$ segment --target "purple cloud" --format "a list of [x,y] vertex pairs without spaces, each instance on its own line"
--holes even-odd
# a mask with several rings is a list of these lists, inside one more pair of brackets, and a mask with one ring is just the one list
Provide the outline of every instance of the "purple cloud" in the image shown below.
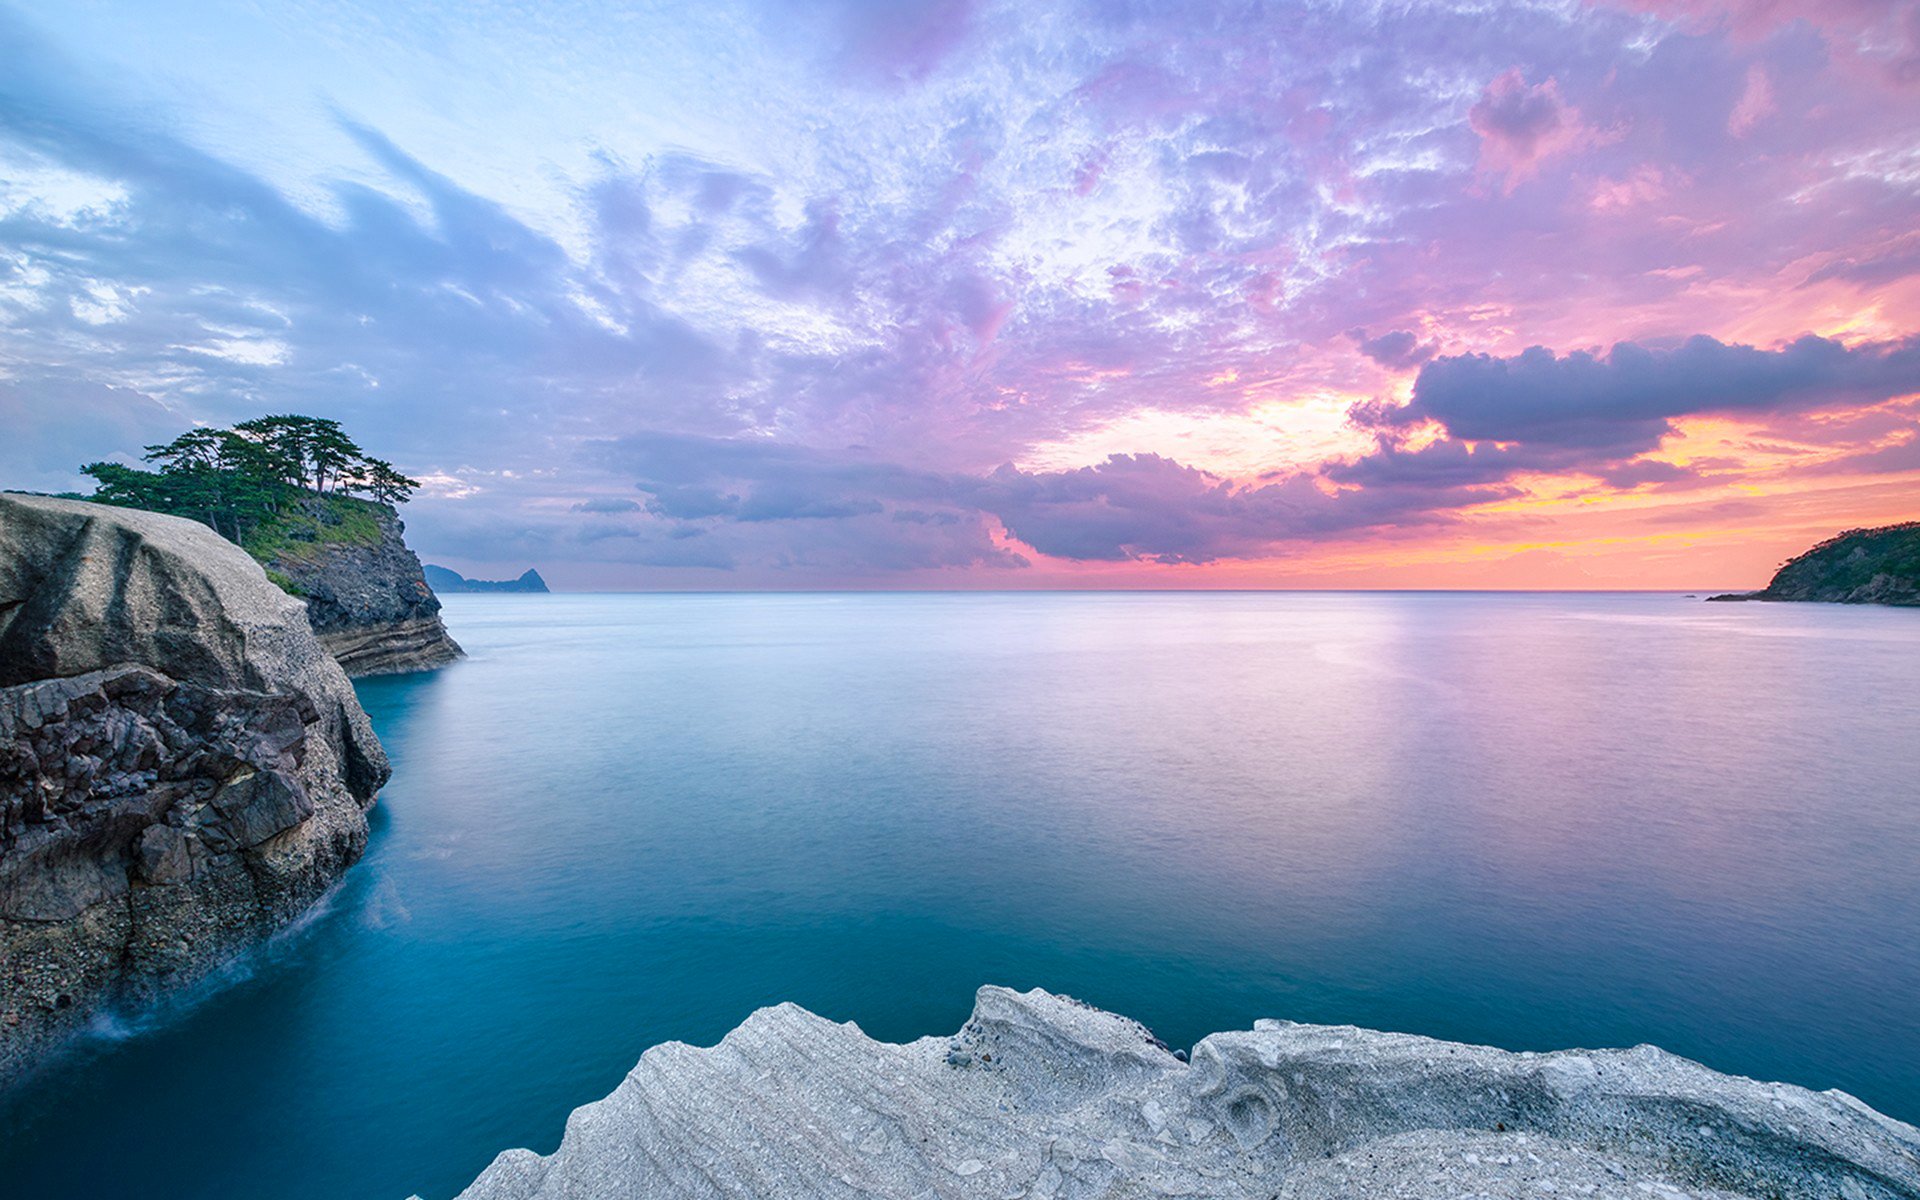
[[1469,123],[1481,139],[1481,162],[1487,169],[1506,176],[1509,188],[1534,173],[1542,160],[1576,145],[1586,134],[1578,111],[1562,99],[1557,79],[1550,77],[1538,84],[1528,84],[1522,70],[1516,67],[1495,77],[1469,111]]
[[1361,421],[1388,430],[1434,421],[1453,439],[1605,451],[1621,458],[1654,448],[1672,429],[1671,420],[1694,414],[1787,412],[1827,406],[1870,405],[1920,390],[1920,338],[1851,347],[1809,334],[1772,351],[1695,335],[1671,350],[1620,342],[1602,357],[1579,350],[1561,355],[1538,345],[1510,358],[1479,354],[1439,358],[1421,368],[1410,403],[1399,407],[1367,406],[1356,413]]
[[1384,367],[1394,370],[1405,370],[1425,363],[1437,353],[1437,345],[1432,342],[1421,343],[1415,334],[1403,330],[1393,331],[1369,338],[1362,329],[1348,330],[1348,337],[1354,341],[1363,355]]

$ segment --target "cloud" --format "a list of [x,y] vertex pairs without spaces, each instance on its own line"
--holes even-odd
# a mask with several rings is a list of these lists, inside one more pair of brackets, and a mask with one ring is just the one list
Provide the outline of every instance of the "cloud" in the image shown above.
[[1777,110],[1771,80],[1764,66],[1756,63],[1748,68],[1745,85],[1728,119],[1728,131],[1737,137],[1745,136],[1762,120]]
[[1367,488],[1447,489],[1480,487],[1500,483],[1521,472],[1554,472],[1574,464],[1579,456],[1551,449],[1517,448],[1442,440],[1412,450],[1387,439],[1373,452],[1349,462],[1331,464],[1324,469],[1330,479]]
[[576,512],[603,514],[613,514],[637,512],[643,507],[637,500],[615,497],[597,497],[592,499],[575,503],[570,507]]
[[1415,334],[1407,331],[1394,331],[1369,338],[1362,329],[1352,329],[1347,334],[1357,345],[1362,354],[1382,366],[1395,370],[1402,370],[1417,366],[1431,359],[1437,351],[1437,345],[1431,342],[1421,343]]
[[[304,116],[266,105],[241,127],[194,99],[225,87],[208,64],[179,60],[177,87],[111,69],[122,32],[0,14],[0,422],[28,433],[0,447],[1,483],[76,487],[75,467],[202,422],[291,408],[334,417],[429,487],[408,511],[416,537],[486,563],[485,541],[618,584],[719,572],[744,581],[878,579],[890,571],[1000,571],[1034,557],[1185,564],[1310,552],[1314,543],[1414,537],[1551,478],[1589,491],[1678,489],[1724,473],[1657,456],[1681,417],[1708,412],[1756,421],[1870,405],[1911,378],[1911,342],[1671,343],[1694,330],[1760,342],[1806,328],[1899,331],[1916,325],[1912,116],[1885,93],[1896,30],[1863,7],[1752,26],[1600,6],[1521,6],[1326,4],[1287,9],[1240,5],[717,0],[697,22],[632,12],[603,29],[575,8],[471,10],[469,34],[516,73],[530,38],[581,75],[580,90],[477,105],[464,126],[409,95],[358,93]],[[1381,369],[1415,375],[1410,403],[1360,405],[1354,430],[1302,445],[1273,431],[1334,422],[1347,399],[1379,390]],[[309,92],[347,96],[352,67],[320,36],[280,64]],[[1797,434],[1809,463],[1905,446],[1822,425]],[[430,50],[401,46],[378,70],[435,93],[449,68]],[[511,150],[516,125],[537,127],[533,150]]]
[[1508,191],[1537,172],[1542,161],[1577,146],[1589,136],[1577,109],[1563,101],[1557,79],[1550,77],[1538,84],[1528,84],[1522,70],[1516,66],[1493,79],[1468,113],[1471,128],[1480,136],[1480,162],[1484,170],[1503,176]]
[[1660,488],[1675,488],[1700,481],[1700,474],[1688,467],[1658,459],[1642,458],[1599,470],[1598,477],[1611,488],[1627,490],[1651,485]]
[[1368,529],[1403,529],[1449,523],[1452,510],[1500,498],[1500,490],[1450,485],[1432,489],[1396,487],[1335,491],[1305,473],[1292,473],[1272,482],[1242,486],[1155,454],[1122,455],[1076,470],[1031,473],[1004,466],[990,476],[980,502],[1015,536],[1046,555],[1082,561],[1145,561],[1166,564],[1201,564],[1225,558],[1261,558],[1285,552],[1283,547],[1337,538]]
[[1810,475],[1866,475],[1920,472],[1920,421],[1913,421],[1904,437],[1870,448],[1839,456],[1805,468]]
[[1920,9],[1911,4],[1876,0],[1746,0],[1730,4],[1727,0],[1602,0],[1652,12],[1700,33],[1728,29],[1743,39],[1761,39],[1800,22],[1820,31],[1831,49],[1851,68],[1854,63],[1864,64],[1875,76],[1896,87],[1920,85]]
[[898,84],[921,81],[947,59],[967,36],[976,17],[975,0],[808,0],[799,6],[804,13],[825,15],[839,42],[839,64],[857,78]]
[[601,446],[601,460],[613,470],[635,473],[655,529],[696,531],[748,559],[774,545],[790,548],[830,543],[852,563],[885,561],[910,566],[1026,566],[1025,558],[994,541],[996,526],[1044,556],[1071,561],[1193,564],[1285,554],[1285,547],[1344,537],[1360,530],[1420,528],[1451,521],[1456,510],[1513,494],[1475,479],[1392,481],[1378,489],[1340,490],[1299,471],[1255,484],[1239,484],[1157,454],[1118,454],[1084,468],[1040,472],[1004,465],[983,475],[916,470],[854,450],[834,452],[783,444],[645,434]]
[[1403,428],[1431,421],[1456,440],[1581,449],[1625,458],[1658,446],[1676,418],[1700,414],[1765,414],[1847,405],[1868,405],[1920,391],[1920,337],[1851,346],[1809,334],[1773,351],[1694,335],[1673,349],[1656,349],[1625,341],[1599,357],[1581,350],[1561,355],[1538,345],[1510,358],[1479,354],[1439,358],[1421,368],[1410,403],[1399,407],[1367,407],[1357,418],[1377,428]]
[[1832,280],[1839,280],[1870,288],[1888,284],[1920,274],[1920,233],[1901,232],[1884,241],[1877,240],[1861,246],[1856,253],[1835,257],[1808,275],[1801,286],[1810,286]]
[[1024,559],[994,542],[979,503],[979,482],[964,475],[911,468],[859,450],[832,451],[787,443],[651,432],[595,444],[590,451],[599,466],[632,479],[645,498],[646,528],[679,536],[700,535],[728,549],[730,561],[825,566],[844,571],[1024,566]]

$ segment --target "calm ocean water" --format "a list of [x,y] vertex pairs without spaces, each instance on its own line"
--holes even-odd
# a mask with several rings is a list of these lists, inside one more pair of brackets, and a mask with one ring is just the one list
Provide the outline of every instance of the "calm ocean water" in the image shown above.
[[568,1110],[610,1091],[646,1047],[670,1038],[710,1044],[756,1007],[788,998],[892,1040],[957,1029],[983,981],[1062,990],[1142,1019],[1174,1046],[1264,1016],[1360,1024],[1517,1048],[1656,1043],[1729,1071],[1847,1090],[1902,1118],[1920,1120],[1920,612],[1804,605],[1710,605],[1670,595],[1238,594],[451,596],[448,622],[473,659],[436,675],[365,682],[359,689],[396,764],[367,855],[323,911],[219,993],[116,1039],[0,1113],[0,1189],[10,1197],[442,1198],[461,1188],[503,1147],[554,1148]]

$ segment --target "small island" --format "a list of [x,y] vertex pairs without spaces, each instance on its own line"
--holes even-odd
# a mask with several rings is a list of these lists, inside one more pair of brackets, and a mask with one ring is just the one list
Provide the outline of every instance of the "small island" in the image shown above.
[[436,593],[531,593],[546,594],[551,591],[538,571],[530,568],[514,580],[494,581],[467,578],[449,568],[427,563],[424,567],[425,579]]
[[1789,601],[1920,606],[1920,520],[1881,527],[1849,530],[1820,543],[1783,564],[1766,588],[1755,592],[1708,596],[1711,601]]

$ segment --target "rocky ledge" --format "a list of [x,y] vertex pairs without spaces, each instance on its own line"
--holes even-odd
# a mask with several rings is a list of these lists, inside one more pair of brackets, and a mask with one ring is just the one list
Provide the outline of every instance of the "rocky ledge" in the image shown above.
[[0,1088],[25,1077],[106,1008],[141,1007],[207,975],[304,912],[362,852],[367,838],[365,811],[388,776],[388,764],[344,673],[313,636],[301,603],[274,586],[248,554],[196,522],[147,512],[38,497],[0,495]]
[[674,1043],[652,1048],[610,1097],[575,1111],[553,1156],[513,1150],[498,1157],[461,1200],[517,1200],[601,1197],[1242,1197],[1285,1200],[1342,1197],[1542,1197],[1865,1200],[1920,1197],[1920,1132],[1841,1094],[1729,1077],[1653,1048],[1527,1055],[1353,1028],[1262,1021],[1250,1032],[1214,1033],[1193,1048],[1190,1064],[1136,1023],[1060,996],[985,987],[958,1036],[887,1045],[789,1004],[759,1011],[711,1050]]
[[404,540],[404,525],[390,505],[331,495],[305,500],[303,520],[287,522],[288,531],[261,555],[270,575],[306,602],[313,631],[350,676],[400,673],[438,668],[462,656],[463,652],[447,631],[440,615],[441,604],[426,581],[420,561]]

